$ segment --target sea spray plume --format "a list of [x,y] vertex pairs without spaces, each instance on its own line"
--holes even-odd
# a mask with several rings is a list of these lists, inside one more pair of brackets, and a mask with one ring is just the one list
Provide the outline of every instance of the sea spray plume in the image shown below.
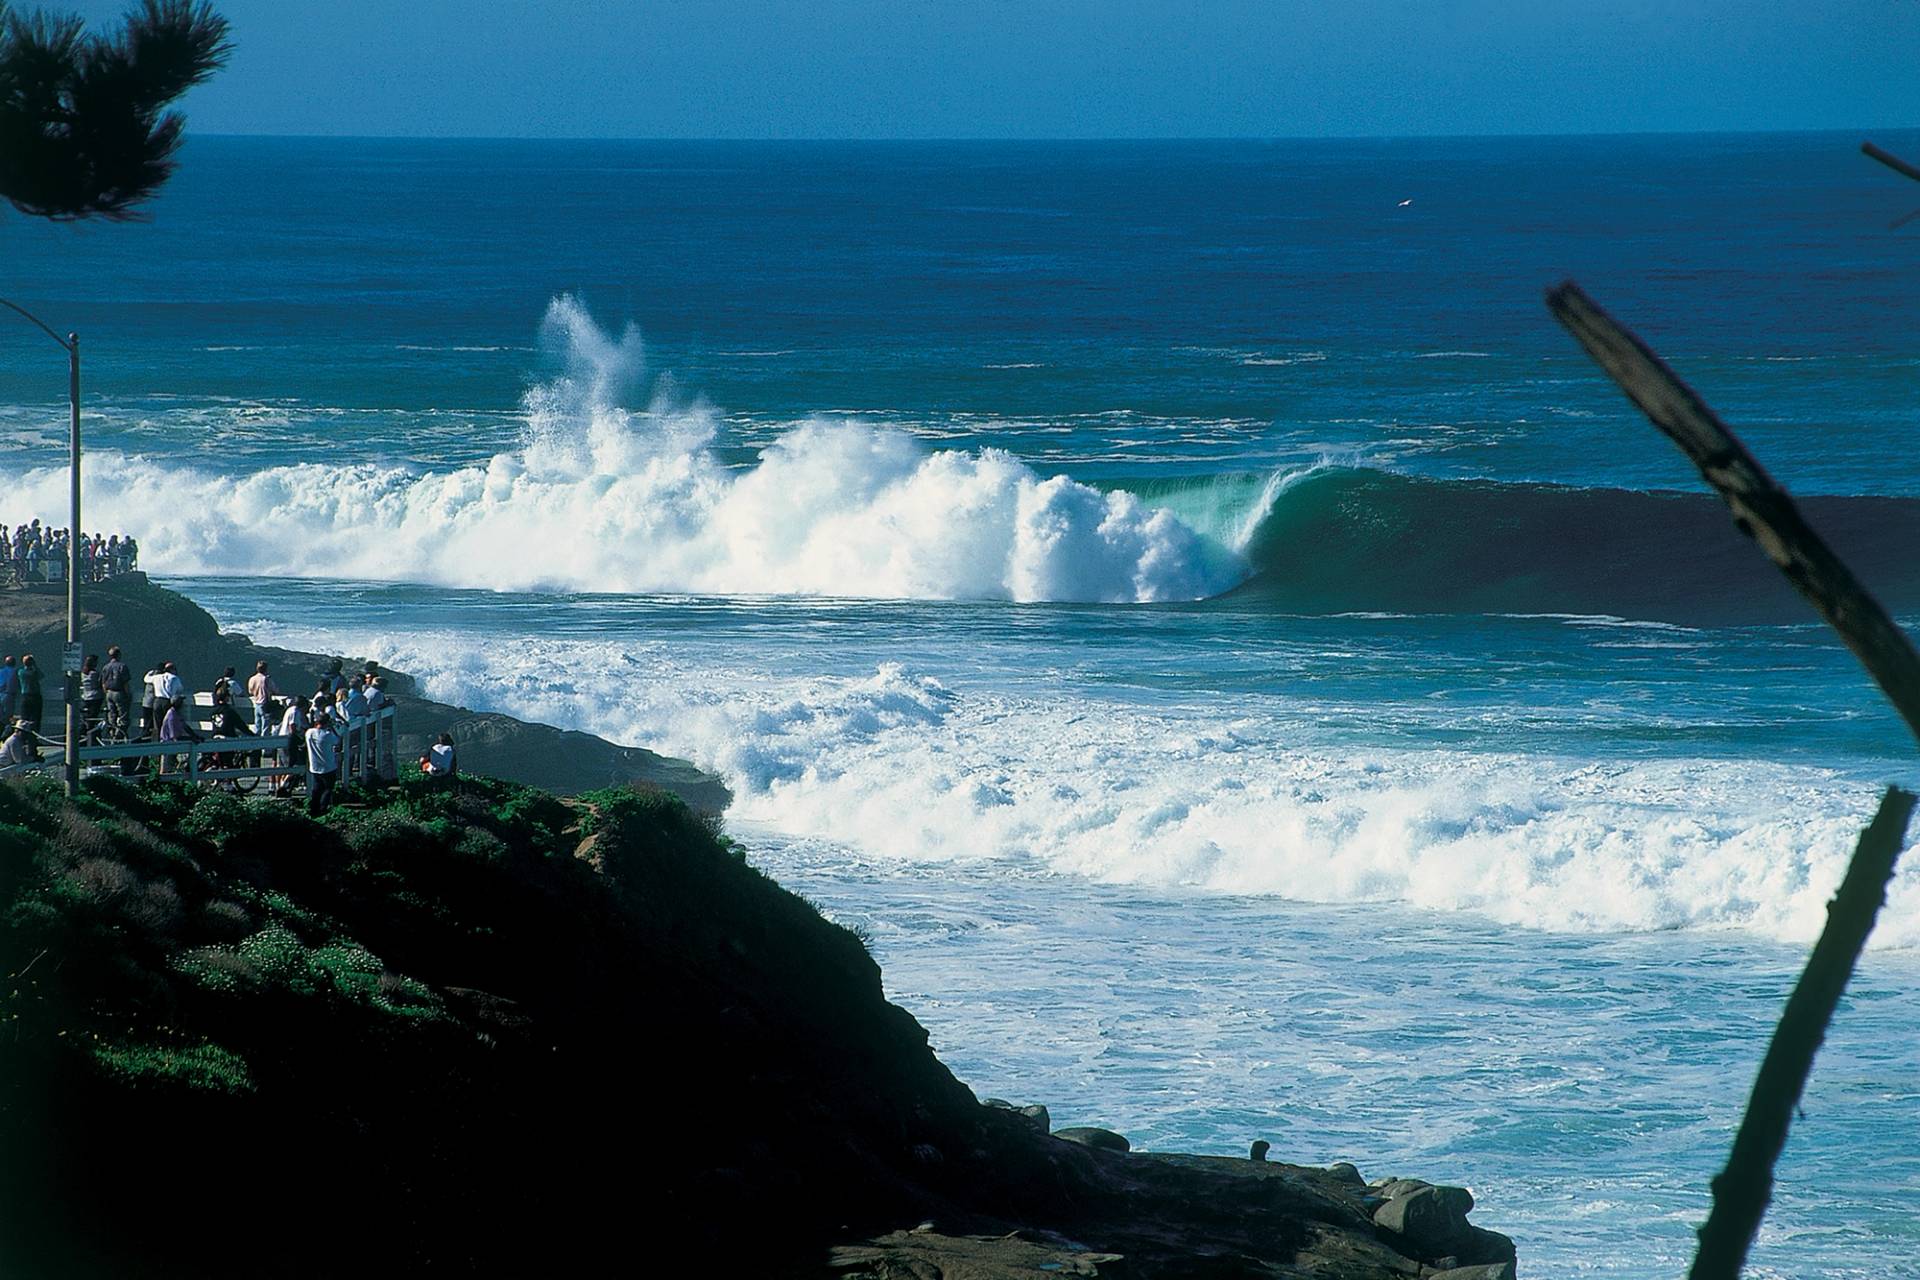
[[[457,587],[1131,603],[1198,599],[1229,589],[1247,575],[1238,553],[1126,492],[1106,492],[1065,477],[1046,478],[1003,450],[930,450],[904,432],[851,421],[806,420],[789,429],[744,470],[727,466],[710,449],[718,419],[707,405],[680,403],[666,380],[654,380],[648,409],[631,411],[621,401],[641,391],[645,358],[635,330],[609,337],[574,298],[552,303],[541,330],[563,370],[527,392],[522,447],[475,466],[430,472],[373,464],[277,467],[237,480],[155,462],[96,453],[87,483],[98,518],[141,532],[144,564],[162,573],[238,573],[417,581]],[[0,512],[54,509],[63,472],[29,471]]]
[[617,339],[598,327],[583,304],[572,295],[561,295],[551,302],[539,328],[541,350],[563,368],[558,377],[532,385],[522,398],[524,421],[522,459],[529,473],[557,478],[624,475],[643,468],[653,457],[689,455],[706,447],[718,426],[712,410],[701,402],[677,403],[669,377],[656,379],[648,409],[635,413],[624,406],[643,388],[646,371],[644,344],[637,327],[629,323]]

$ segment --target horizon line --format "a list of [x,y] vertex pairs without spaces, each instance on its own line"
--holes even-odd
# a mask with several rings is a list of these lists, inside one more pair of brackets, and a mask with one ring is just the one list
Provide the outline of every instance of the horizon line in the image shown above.
[[589,135],[405,133],[388,134],[192,131],[187,138],[307,141],[414,142],[454,142],[836,144],[1024,144],[1382,142],[1460,140],[1641,138],[1646,137],[1748,137],[1836,135],[1920,132],[1920,122],[1905,124],[1829,126],[1799,128],[1598,130],[1566,132],[1530,131],[1503,133],[1447,132],[1391,134],[1144,134],[1103,136],[1081,135],[934,135],[878,136],[828,135],[793,137],[766,135]]

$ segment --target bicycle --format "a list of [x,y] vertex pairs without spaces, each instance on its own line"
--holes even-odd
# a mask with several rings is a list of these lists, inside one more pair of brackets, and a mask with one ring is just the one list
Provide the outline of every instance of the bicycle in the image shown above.
[[[229,769],[261,767],[261,753],[257,751],[247,752],[214,752],[203,753],[200,763],[203,769]],[[241,777],[209,780],[211,785],[242,794],[251,794],[257,789],[261,780],[259,774]]]

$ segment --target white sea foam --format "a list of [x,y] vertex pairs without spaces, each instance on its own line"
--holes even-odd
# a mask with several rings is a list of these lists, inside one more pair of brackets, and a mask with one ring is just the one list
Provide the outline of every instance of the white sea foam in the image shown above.
[[[805,421],[782,434],[744,471],[729,469],[709,450],[717,415],[656,383],[647,410],[625,409],[644,371],[638,334],[608,335],[570,298],[550,306],[542,338],[567,361],[565,374],[528,392],[523,443],[483,465],[430,472],[342,460],[276,467],[239,478],[144,457],[95,452],[87,470],[88,526],[137,531],[146,568],[178,574],[267,574],[411,581],[462,587],[1124,602],[1196,599],[1231,587],[1247,573],[1240,555],[1124,491],[1105,492],[1060,476],[1046,478],[1003,450],[930,451],[902,431],[840,421]],[[0,497],[0,518],[20,519],[65,509],[65,470],[30,469]]]
[[[889,664],[858,677],[786,677],[686,656],[670,646],[548,641],[520,656],[453,635],[353,635],[278,628],[278,641],[366,653],[425,676],[430,695],[547,719],[690,758],[722,774],[738,793],[733,815],[792,834],[833,840],[872,856],[914,860],[1013,859],[1102,880],[1332,902],[1389,901],[1482,914],[1514,925],[1573,932],[1735,927],[1794,942],[1814,937],[1873,798],[1872,791],[1830,775],[1758,762],[1679,760],[1595,763],[1512,754],[1409,749],[1367,751],[1312,740],[1311,729],[1270,708],[1224,723],[1217,704],[1139,706],[1066,691],[1054,696],[956,688],[915,666]],[[1873,943],[1882,947],[1920,947],[1920,861],[1902,865]]]

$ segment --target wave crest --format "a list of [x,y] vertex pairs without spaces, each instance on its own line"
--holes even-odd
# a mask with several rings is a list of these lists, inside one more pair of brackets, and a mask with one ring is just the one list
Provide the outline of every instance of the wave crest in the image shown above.
[[[541,330],[544,343],[564,358],[565,372],[527,392],[523,445],[482,465],[421,474],[405,468],[361,463],[282,466],[239,478],[113,453],[92,454],[87,471],[89,525],[135,531],[147,567],[163,572],[394,580],[473,588],[1125,602],[1203,599],[1245,578],[1239,555],[1125,491],[1106,492],[1065,477],[1045,478],[1003,450],[929,451],[903,432],[851,422],[805,421],[783,435],[747,471],[730,470],[710,449],[718,421],[709,406],[676,402],[670,382],[658,380],[645,411],[622,407],[644,376],[644,353],[635,330],[612,338],[570,297],[553,301]],[[6,505],[23,514],[64,508],[64,471],[29,471]]]

